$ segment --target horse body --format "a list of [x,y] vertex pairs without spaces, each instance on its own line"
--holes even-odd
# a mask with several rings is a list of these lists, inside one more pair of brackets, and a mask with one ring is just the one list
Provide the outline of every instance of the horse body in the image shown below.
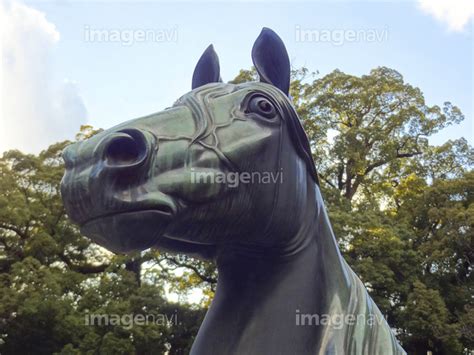
[[[363,285],[341,256],[325,210],[308,140],[288,97],[290,67],[284,44],[272,30],[264,29],[254,45],[252,56],[262,82],[235,85],[221,83],[217,56],[211,46],[202,54],[193,77],[193,90],[178,100],[170,109],[122,124],[69,147],[64,153],[66,172],[62,184],[62,192],[68,216],[80,226],[83,233],[110,250],[124,252],[152,247],[216,260],[219,276],[215,297],[202,325],[192,349],[192,354],[404,354],[380,312],[367,293]],[[255,182],[249,177],[281,173],[281,179]],[[238,177],[235,184],[222,183],[212,178],[220,175]]]
[[226,248],[217,258],[219,280],[215,297],[197,336],[191,354],[400,354],[404,353],[377,307],[367,293],[362,283],[342,258],[337,247],[318,186],[308,186],[309,197],[304,210],[307,223],[303,224],[292,239],[296,241],[294,245],[276,251],[254,246],[243,246],[230,250]]

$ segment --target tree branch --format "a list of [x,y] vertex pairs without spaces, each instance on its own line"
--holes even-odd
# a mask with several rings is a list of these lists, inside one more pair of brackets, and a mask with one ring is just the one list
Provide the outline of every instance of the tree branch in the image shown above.
[[99,273],[104,272],[109,265],[109,264],[92,265],[90,264],[76,264],[71,261],[68,257],[62,254],[58,256],[69,268],[70,270],[83,274],[95,274]]
[[4,223],[0,223],[0,228],[3,229],[11,231],[16,233],[20,238],[25,239],[29,236],[23,231],[19,228],[15,226],[9,225]]
[[217,279],[212,277],[208,277],[208,276],[202,274],[198,268],[192,265],[184,263],[182,263],[171,257],[166,256],[162,259],[168,261],[179,267],[183,267],[192,270],[202,281],[207,282],[212,284],[217,283]]

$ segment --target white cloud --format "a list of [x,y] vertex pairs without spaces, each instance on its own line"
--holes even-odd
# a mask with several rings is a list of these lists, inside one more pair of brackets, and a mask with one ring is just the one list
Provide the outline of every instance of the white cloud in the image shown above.
[[17,2],[0,2],[0,52],[2,60],[0,70],[0,153],[7,149],[18,149],[28,152],[37,152],[52,143],[65,139],[72,138],[81,124],[85,123],[87,112],[84,104],[75,84],[69,81],[59,81],[54,78],[54,50],[57,43],[60,39],[60,34],[54,25],[48,21],[42,12]]
[[474,16],[474,0],[418,0],[418,4],[422,11],[432,16],[436,19],[446,24],[451,31],[462,32]]

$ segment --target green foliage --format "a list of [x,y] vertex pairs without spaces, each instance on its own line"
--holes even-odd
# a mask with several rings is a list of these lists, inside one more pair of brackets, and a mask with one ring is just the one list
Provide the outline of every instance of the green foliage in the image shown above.
[[[474,155],[472,147],[463,139],[449,141],[439,146],[430,145],[429,137],[464,118],[459,109],[448,102],[441,107],[427,105],[420,89],[405,83],[401,75],[392,69],[380,67],[361,77],[352,76],[337,70],[321,78],[304,68],[293,71],[290,93],[310,139],[327,206],[343,255],[362,280],[409,353],[461,354],[474,347],[474,313],[472,280],[474,205]],[[207,306],[212,298],[217,278],[214,264],[151,250],[127,256],[114,256],[81,236],[77,228],[69,223],[59,196],[59,185],[63,170],[60,154],[67,141],[53,145],[36,156],[14,151],[7,152],[0,160],[0,353],[75,354],[188,353]],[[87,316],[103,314],[161,316],[171,317],[177,314],[178,324],[155,322],[130,327],[125,324],[87,324]],[[172,303],[165,296],[168,291],[188,295],[195,289],[201,289],[204,295],[201,304]],[[257,76],[254,68],[240,71],[233,83],[255,80]],[[83,140],[99,132],[85,125],[75,139]]]
[[450,323],[449,318],[449,313],[444,301],[437,290],[428,289],[420,280],[413,283],[413,289],[408,296],[406,307],[403,311],[403,322],[410,331],[411,344],[413,343],[413,350],[421,353],[426,349],[432,349],[436,353],[462,353],[462,346],[458,340],[459,336],[458,324]]

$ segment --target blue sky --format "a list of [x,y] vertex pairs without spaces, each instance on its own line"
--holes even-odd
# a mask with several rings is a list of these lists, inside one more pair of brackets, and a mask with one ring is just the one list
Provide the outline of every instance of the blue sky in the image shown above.
[[[3,82],[3,102],[13,102],[2,120],[10,120],[0,150],[15,148],[35,151],[63,138],[72,138],[81,123],[89,123],[96,127],[107,128],[123,121],[158,111],[170,105],[180,96],[189,90],[194,65],[209,43],[213,43],[220,57],[222,78],[229,81],[243,68],[251,67],[250,50],[263,25],[274,29],[285,42],[294,68],[304,66],[322,76],[337,68],[349,74],[364,75],[377,66],[387,66],[398,70],[407,82],[421,89],[429,105],[450,101],[461,109],[467,118],[461,125],[447,129],[431,141],[437,144],[451,138],[465,137],[473,144],[473,68],[472,9],[463,9],[470,1],[435,0],[436,6],[411,1],[395,2],[291,2],[229,3],[97,2],[28,2],[11,12],[9,31],[19,38],[11,45],[13,55],[22,54],[26,59],[11,84]],[[358,40],[340,40],[298,41],[298,30],[325,31],[333,36],[350,31],[358,33]],[[93,30],[107,30],[108,34],[147,31],[148,40],[118,41],[116,37],[107,41],[89,40]],[[25,127],[41,132],[42,139],[33,142],[24,132],[21,137],[11,130],[25,131]],[[31,111],[45,118],[30,123]],[[159,41],[163,32],[171,36],[169,41]],[[379,33],[380,40],[369,39],[369,33]],[[36,35],[44,45],[31,45]],[[41,101],[51,101],[52,108],[44,108]],[[22,87],[18,76],[24,77],[26,88]],[[25,96],[20,103],[16,91]],[[28,111],[30,101],[37,103]]]

